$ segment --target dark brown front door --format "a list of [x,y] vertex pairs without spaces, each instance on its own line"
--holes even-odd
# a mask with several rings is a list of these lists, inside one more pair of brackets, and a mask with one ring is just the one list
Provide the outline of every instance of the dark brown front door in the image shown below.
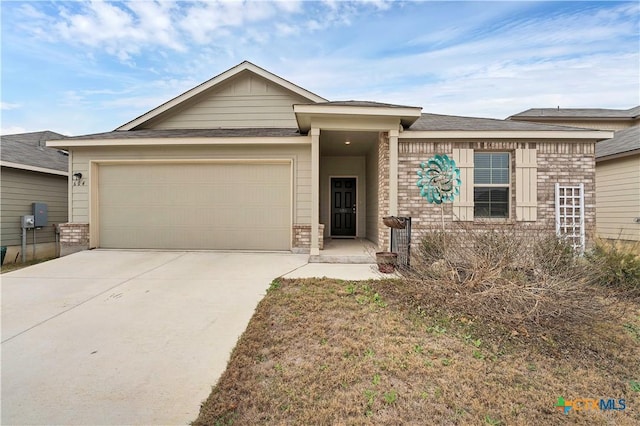
[[356,178],[331,178],[331,236],[356,236]]

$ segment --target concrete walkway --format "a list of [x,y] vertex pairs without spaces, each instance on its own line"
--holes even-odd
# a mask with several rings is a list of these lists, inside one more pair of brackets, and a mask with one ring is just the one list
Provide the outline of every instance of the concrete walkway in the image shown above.
[[345,279],[364,279],[381,277],[371,265],[347,265],[307,264],[308,256],[279,253],[253,253],[121,251],[94,250],[82,252],[2,275],[2,315],[1,424],[83,424],[87,425],[144,424],[151,425],[186,424],[197,417],[199,407],[225,368],[230,353],[272,280],[278,276],[297,277],[322,276]]

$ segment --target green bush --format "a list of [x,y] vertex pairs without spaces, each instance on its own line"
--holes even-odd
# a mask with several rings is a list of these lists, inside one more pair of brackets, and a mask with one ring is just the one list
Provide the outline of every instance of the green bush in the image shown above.
[[637,253],[634,246],[624,244],[614,241],[597,240],[593,248],[587,255],[587,259],[598,267],[602,273],[600,277],[600,284],[608,287],[617,288],[621,290],[630,291],[637,295],[640,295],[640,257]]

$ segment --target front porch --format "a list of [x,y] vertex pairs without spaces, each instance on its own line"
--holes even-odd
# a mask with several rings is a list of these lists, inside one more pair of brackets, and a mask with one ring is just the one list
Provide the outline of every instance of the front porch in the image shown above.
[[[382,223],[382,216],[397,215],[398,205],[398,142],[400,130],[409,126],[420,116],[420,108],[368,102],[347,101],[293,105],[300,131],[309,135],[311,140],[310,219],[310,254],[314,260],[331,259],[330,247],[322,244],[327,238],[337,237],[368,241],[374,246],[372,253],[380,250],[387,250],[389,245],[389,230]],[[355,249],[359,243],[338,245],[343,253],[336,254],[346,258],[350,256],[349,250]],[[359,253],[355,255],[362,262],[366,253]],[[319,228],[321,224],[325,226],[322,232]]]
[[320,251],[320,255],[311,255],[309,259],[309,263],[325,263],[358,264],[371,264],[376,263],[375,254],[377,250],[377,245],[371,241],[363,238],[345,239],[324,238],[324,249]]

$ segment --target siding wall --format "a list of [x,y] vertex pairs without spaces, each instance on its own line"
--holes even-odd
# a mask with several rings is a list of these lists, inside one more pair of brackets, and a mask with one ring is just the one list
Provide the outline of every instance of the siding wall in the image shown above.
[[285,146],[271,145],[262,147],[258,146],[221,146],[149,147],[112,147],[74,148],[72,155],[72,163],[71,170],[75,173],[80,171],[83,175],[82,185],[72,187],[72,215],[69,221],[77,223],[89,223],[89,189],[91,185],[90,166],[90,160],[134,160],[138,161],[159,159],[163,160],[208,159],[265,159],[269,158],[282,159],[293,159],[294,177],[294,202],[293,220],[294,224],[310,224],[311,204],[311,162],[310,145]]
[[214,89],[216,91],[204,93],[189,102],[178,111],[158,117],[144,128],[157,129],[172,129],[237,128],[297,128],[297,124],[293,110],[292,105],[298,103],[309,103],[308,100],[268,81],[261,77],[247,72],[242,73]]
[[[557,142],[540,140],[527,142],[517,141],[496,141],[474,142],[461,140],[451,141],[399,141],[399,216],[412,216],[412,228],[418,237],[428,229],[441,226],[441,205],[430,204],[420,196],[420,189],[416,186],[417,178],[416,172],[421,162],[426,160],[435,154],[446,154],[452,157],[454,148],[511,152],[510,220],[506,222],[516,224],[516,205],[517,189],[515,167],[515,149],[535,149],[537,158],[537,201],[535,222],[525,221],[519,223],[529,227],[533,226],[551,231],[555,229],[555,182],[565,185],[585,183],[585,218],[587,235],[591,235],[595,230],[595,179],[594,142],[587,143],[583,141]],[[504,221],[484,222],[467,222],[468,226],[484,228],[504,224]],[[444,205],[445,222],[449,224],[453,221],[453,210],[451,202]]]
[[[20,216],[32,214],[32,202],[46,202],[48,209],[48,227],[36,231],[36,243],[55,242],[55,235],[53,224],[67,222],[68,202],[68,180],[67,176],[62,176],[10,168],[2,167],[0,184],[1,200],[1,246],[21,245],[21,223]],[[32,231],[27,231],[27,241],[30,245],[33,240]]]
[[598,162],[596,168],[596,203],[597,231],[600,237],[640,241],[640,223],[635,223],[634,219],[640,216],[640,155],[635,155],[618,159]]
[[320,223],[324,224],[324,236],[329,238],[331,231],[331,196],[330,177],[357,177],[357,232],[356,236],[361,238],[366,236],[366,224],[365,209],[367,196],[366,191],[367,184],[366,180],[365,161],[365,157],[321,157],[320,162]]

